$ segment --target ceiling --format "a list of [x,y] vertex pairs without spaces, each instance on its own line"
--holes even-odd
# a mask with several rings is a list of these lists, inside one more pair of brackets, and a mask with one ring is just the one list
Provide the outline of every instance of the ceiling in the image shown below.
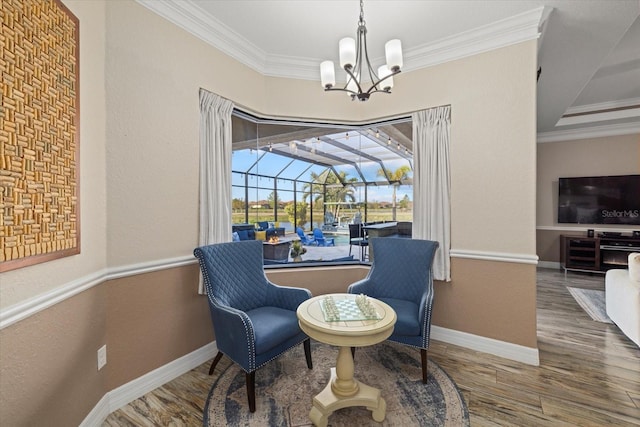
[[[640,132],[640,0],[521,0],[517,1],[501,0],[486,1],[474,0],[369,0],[364,3],[364,16],[367,23],[369,52],[374,66],[384,63],[384,43],[391,38],[400,38],[403,44],[405,73],[538,37],[538,61],[541,71],[537,86],[537,105],[538,141],[542,142]],[[338,62],[338,39],[348,36],[354,37],[359,13],[359,2],[355,0],[314,1],[308,0],[164,0],[137,0],[143,5],[264,75],[319,80],[319,62],[328,59]],[[401,75],[396,78],[396,85],[401,84]]]

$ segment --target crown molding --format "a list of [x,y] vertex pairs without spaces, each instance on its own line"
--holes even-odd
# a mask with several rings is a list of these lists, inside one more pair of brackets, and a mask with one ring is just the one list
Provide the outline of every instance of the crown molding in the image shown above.
[[590,114],[596,112],[601,112],[601,111],[635,107],[640,107],[640,98],[628,98],[628,99],[613,101],[591,104],[576,106],[568,108],[563,116],[565,118],[570,115],[583,114]]
[[627,108],[614,110],[595,112],[588,114],[581,114],[562,117],[556,124],[557,127],[577,125],[588,123],[600,122],[627,119],[640,119],[640,107],[636,107],[634,108]]
[[[311,80],[320,80],[319,69],[320,59],[268,54],[234,31],[213,16],[209,15],[192,0],[169,0],[165,1],[151,0],[135,0],[140,4],[235,59],[265,76]],[[538,38],[542,27],[552,9],[548,7],[540,7],[506,19],[411,49],[405,51],[405,63],[404,72],[416,70]],[[377,58],[373,62],[385,62]]]
[[640,134],[640,122],[636,122],[634,123],[626,123],[610,125],[595,126],[587,128],[581,128],[537,133],[537,143],[559,142],[564,141],[613,136],[636,134]]
[[221,21],[207,13],[192,0],[179,1],[173,0],[162,1],[154,0],[134,0],[138,3],[202,40],[242,63],[259,72],[265,69],[267,61],[267,54],[241,35],[235,32]]
[[526,41],[540,38],[540,30],[552,9],[548,7],[540,7],[535,9],[480,27],[412,49],[406,51],[405,56],[409,67],[405,67],[406,71],[415,70],[471,56]]

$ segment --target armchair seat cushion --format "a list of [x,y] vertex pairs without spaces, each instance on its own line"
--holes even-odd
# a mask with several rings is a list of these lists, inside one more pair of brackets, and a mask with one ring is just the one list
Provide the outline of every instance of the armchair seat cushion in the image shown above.
[[419,309],[418,305],[412,302],[393,298],[377,298],[392,307],[396,313],[397,319],[394,329],[393,335],[412,336],[419,336],[421,333],[421,328],[419,322]]
[[300,333],[297,317],[295,311],[288,310],[271,306],[264,306],[246,312],[250,319],[253,325],[255,337],[256,354],[261,354],[266,352],[279,345],[284,341],[295,336]]
[[628,258],[629,262],[629,266],[628,270],[617,269],[607,270],[605,277],[605,296],[606,312],[609,317],[619,328],[623,333],[633,341],[636,345],[640,346],[640,253],[631,253]]
[[253,230],[240,230],[238,231],[237,232],[239,237],[241,241],[248,240],[254,240],[255,238],[255,231]]

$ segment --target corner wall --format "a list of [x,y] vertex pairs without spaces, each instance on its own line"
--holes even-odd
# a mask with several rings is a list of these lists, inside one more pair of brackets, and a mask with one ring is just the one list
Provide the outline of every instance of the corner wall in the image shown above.
[[[365,103],[351,103],[343,94],[323,92],[317,82],[261,76],[133,2],[108,2],[108,112],[109,227],[108,257],[110,267],[188,256],[197,243],[198,181],[198,91],[200,87],[219,94],[260,115],[355,122],[403,114],[440,105],[451,105],[452,252],[456,261],[449,286],[455,290],[455,302],[440,298],[441,304],[477,305],[477,294],[504,296],[509,305],[501,305],[479,317],[463,311],[441,311],[436,320],[445,325],[456,324],[458,329],[536,349],[535,316],[535,275],[531,268],[536,262],[535,218],[536,210],[536,41],[530,41],[405,74],[398,78],[393,95],[382,95]],[[470,280],[478,262],[496,274],[489,274],[498,282]],[[509,322],[498,321],[515,315]]]

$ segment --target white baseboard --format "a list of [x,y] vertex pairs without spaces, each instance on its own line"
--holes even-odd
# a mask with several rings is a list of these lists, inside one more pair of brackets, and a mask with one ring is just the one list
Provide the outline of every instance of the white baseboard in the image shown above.
[[[194,368],[212,358],[217,351],[215,341],[146,374],[107,393],[98,403],[82,422],[79,427],[89,427],[100,426],[109,414]],[[462,332],[440,327],[433,325],[431,329],[431,337],[436,340],[491,354],[535,366],[539,366],[539,356],[537,348],[531,348]]]
[[109,406],[109,395],[108,393],[102,397],[102,398],[85,418],[79,426],[80,427],[97,427],[101,426],[104,421],[110,413]]
[[212,342],[194,351],[144,375],[109,392],[104,396],[87,416],[80,425],[80,427],[88,427],[101,426],[103,422],[109,414],[113,412],[153,390],[209,360],[216,354],[217,350],[215,342]]
[[432,325],[431,330],[431,338],[440,341],[509,359],[535,366],[539,366],[539,353],[537,348],[532,348],[484,337]]

